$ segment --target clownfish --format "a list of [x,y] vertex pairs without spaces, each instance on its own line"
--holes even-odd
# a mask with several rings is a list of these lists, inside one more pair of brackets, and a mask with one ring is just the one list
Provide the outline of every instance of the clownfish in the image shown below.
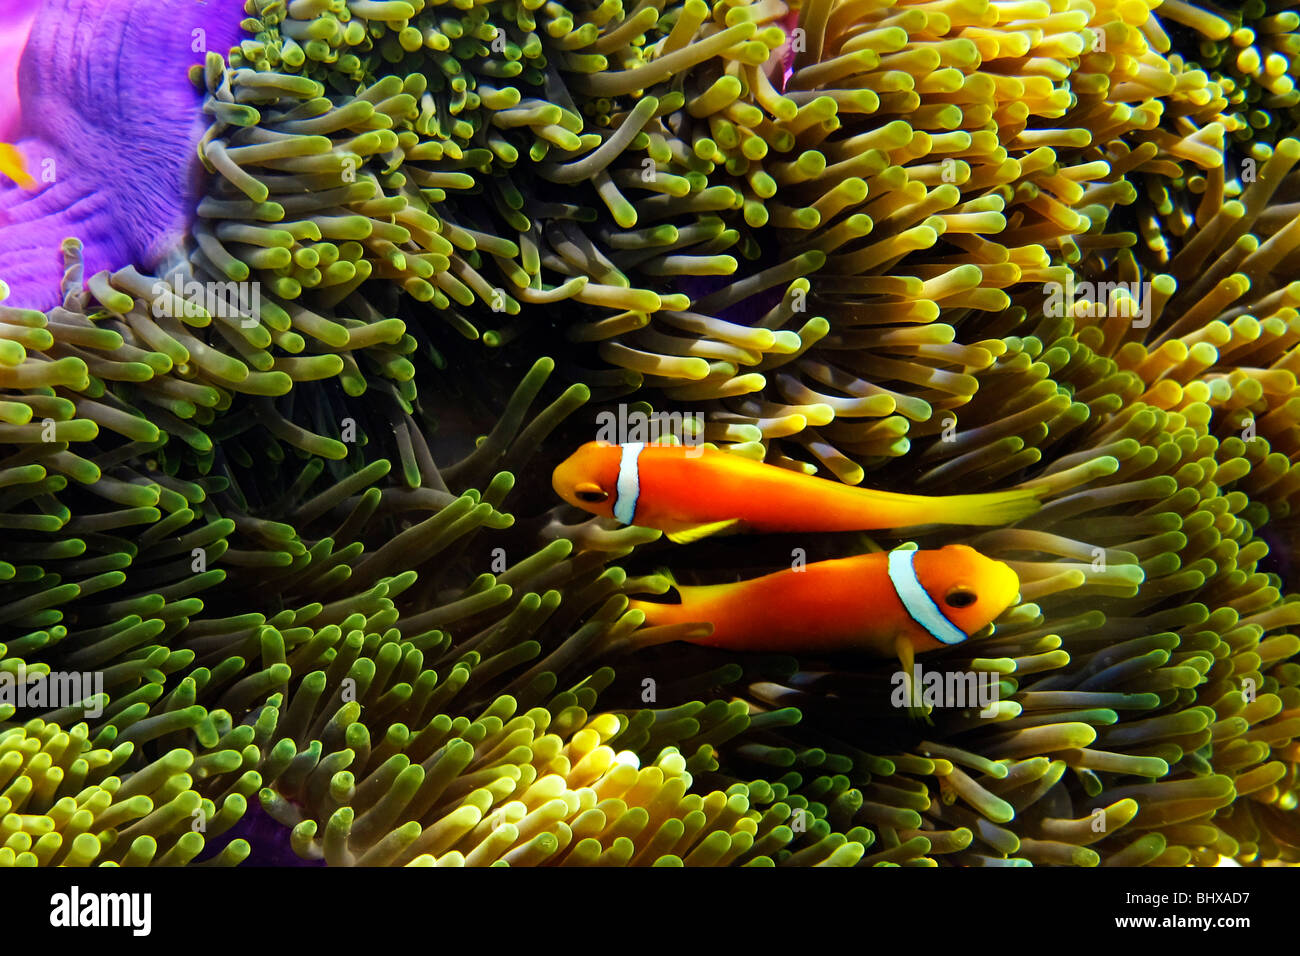
[[897,656],[905,676],[913,674],[914,654],[960,643],[992,622],[1019,599],[1019,578],[1007,564],[990,558],[965,545],[949,545],[936,550],[879,552],[817,562],[734,583],[699,586],[673,586],[682,595],[680,604],[630,600],[629,609],[643,612],[645,629],[664,627],[660,632],[641,631],[634,642],[640,647],[675,639],[729,650],[788,653],[860,652],[879,657]]
[[16,147],[8,143],[0,143],[0,175],[9,178],[22,188],[29,191],[36,189],[37,184],[28,171],[23,157]]
[[990,623],[1018,599],[1019,576],[1007,565],[964,545],[948,545],[936,550],[897,550],[815,562],[740,582],[698,586],[673,585],[681,596],[680,604],[632,600],[629,608],[644,612],[646,627],[698,623],[711,624],[711,633],[692,639],[693,643],[741,651],[790,652],[864,651],[887,657],[901,639],[920,652],[958,644]]
[[642,443],[614,444],[596,441],[585,444],[553,471],[552,488],[568,503],[599,516],[616,518],[620,523],[662,530],[674,542],[683,543],[721,532],[811,532],[858,531],[929,524],[1002,525],[1036,512],[1041,507],[1035,490],[935,497],[900,494],[855,487],[707,448]]

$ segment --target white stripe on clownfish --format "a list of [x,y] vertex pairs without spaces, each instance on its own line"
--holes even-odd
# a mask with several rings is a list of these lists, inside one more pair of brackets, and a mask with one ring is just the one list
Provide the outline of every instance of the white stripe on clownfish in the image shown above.
[[951,645],[967,640],[968,635],[955,626],[944,614],[920,582],[914,566],[915,550],[896,550],[889,553],[888,573],[895,590],[909,616],[941,643]]
[[621,453],[619,471],[616,488],[616,497],[613,509],[613,516],[623,524],[631,525],[635,518],[640,492],[640,484],[638,459],[646,443],[630,443],[621,445]]

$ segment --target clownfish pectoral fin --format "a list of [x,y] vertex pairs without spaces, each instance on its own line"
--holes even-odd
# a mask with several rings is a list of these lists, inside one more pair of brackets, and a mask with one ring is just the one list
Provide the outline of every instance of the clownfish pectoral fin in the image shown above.
[[721,521],[693,526],[668,533],[668,538],[675,543],[682,544],[690,543],[709,536],[725,532],[729,530],[738,530],[740,519],[729,519]]
[[12,180],[25,190],[34,190],[38,187],[36,182],[27,171],[24,159],[16,147],[7,143],[0,143],[0,174]]

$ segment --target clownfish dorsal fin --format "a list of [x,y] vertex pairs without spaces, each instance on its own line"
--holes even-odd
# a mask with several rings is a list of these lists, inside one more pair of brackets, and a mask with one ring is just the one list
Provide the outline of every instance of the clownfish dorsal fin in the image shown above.
[[675,543],[682,544],[690,543],[712,535],[731,530],[740,523],[740,519],[728,519],[721,521],[692,526],[668,533],[668,538]]

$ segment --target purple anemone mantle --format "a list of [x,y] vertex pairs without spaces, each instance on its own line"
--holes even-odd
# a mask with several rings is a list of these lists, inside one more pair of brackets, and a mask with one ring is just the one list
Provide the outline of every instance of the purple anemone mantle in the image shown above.
[[12,63],[22,49],[17,71],[0,68],[0,134],[16,145],[38,187],[31,192],[0,176],[0,277],[12,290],[6,305],[46,310],[58,304],[63,267],[60,243],[72,236],[83,241],[86,275],[135,263],[150,269],[178,249],[185,239],[204,175],[194,149],[207,124],[200,94],[187,77],[190,66],[202,63],[207,50],[224,54],[241,39],[242,0],[45,0],[33,8],[32,0],[0,0],[0,63]]

